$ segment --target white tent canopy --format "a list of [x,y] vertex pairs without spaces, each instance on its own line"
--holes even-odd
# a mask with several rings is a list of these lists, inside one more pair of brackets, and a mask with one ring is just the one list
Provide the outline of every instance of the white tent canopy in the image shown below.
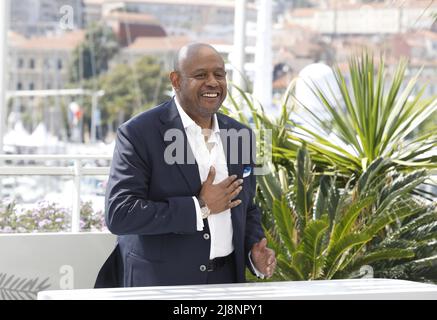
[[39,147],[42,146],[53,146],[59,144],[59,139],[48,132],[47,128],[46,127],[43,123],[39,123],[31,135],[29,143],[30,145]]
[[[3,142],[5,147],[16,148],[21,148],[21,152],[30,152],[29,148],[38,153],[42,152],[45,153],[51,153],[57,151],[60,147],[62,150],[62,142],[48,131],[43,123],[39,123],[31,135],[24,127],[22,121],[16,121],[12,129],[5,134]],[[14,149],[13,149],[12,153],[20,152]]]
[[22,121],[17,121],[14,126],[12,130],[8,131],[5,135],[3,139],[3,143],[6,145],[17,146],[29,146],[30,135],[26,130],[23,125]]

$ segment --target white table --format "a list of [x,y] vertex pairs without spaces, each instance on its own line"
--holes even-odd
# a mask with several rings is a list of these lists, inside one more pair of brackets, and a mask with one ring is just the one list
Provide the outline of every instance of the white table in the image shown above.
[[417,299],[437,300],[437,285],[400,280],[382,279],[356,279],[350,280],[306,281],[267,282],[256,283],[213,285],[167,286],[125,288],[62,290],[42,291],[37,294],[39,300],[120,300],[135,300],[139,299],[154,300],[230,300],[236,299],[247,300],[302,300],[315,299],[330,300],[334,299],[361,300],[375,299],[382,300]]

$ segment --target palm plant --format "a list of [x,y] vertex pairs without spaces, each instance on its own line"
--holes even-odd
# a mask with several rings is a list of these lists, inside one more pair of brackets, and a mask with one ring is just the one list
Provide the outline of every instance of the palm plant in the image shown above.
[[[425,154],[437,147],[437,127],[424,134],[416,137],[412,136],[422,122],[431,116],[437,109],[437,98],[433,97],[426,99],[422,98],[425,87],[421,88],[415,96],[414,92],[420,72],[415,75],[407,84],[405,80],[407,61],[402,59],[395,69],[393,79],[388,79],[383,57],[377,67],[373,57],[363,52],[360,57],[354,56],[349,60],[349,77],[343,75],[338,66],[334,68],[334,74],[341,97],[336,97],[332,94],[335,88],[330,88],[330,92],[323,91],[319,84],[310,81],[307,85],[319,100],[325,113],[331,118],[331,122],[327,122],[311,111],[311,106],[304,105],[295,99],[297,104],[305,111],[317,128],[296,124],[293,131],[289,131],[289,139],[299,146],[304,140],[314,161],[325,171],[335,171],[349,176],[353,174],[359,175],[376,159],[380,157],[392,159],[398,170],[409,171],[419,168],[437,168],[437,155]],[[285,156],[293,155],[295,151],[282,150]]]
[[[370,264],[374,267],[376,276],[436,281],[437,250],[436,246],[437,220],[434,198],[416,191],[429,177],[424,169],[433,169],[437,167],[436,155],[423,155],[437,146],[436,129],[432,129],[426,134],[416,137],[412,133],[437,107],[436,99],[421,100],[422,89],[415,98],[412,93],[418,74],[405,86],[404,81],[406,62],[401,60],[390,84],[385,86],[385,68],[382,60],[375,75],[373,58],[364,53],[361,58],[352,58],[349,65],[352,90],[346,84],[346,79],[336,67],[335,74],[342,97],[331,103],[325,93],[313,83],[313,93],[318,97],[332,118],[331,127],[311,112],[309,106],[302,106],[294,95],[295,80],[289,85],[281,105],[281,115],[277,118],[271,118],[259,103],[251,96],[236,87],[243,103],[230,96],[228,106],[224,111],[244,123],[253,125],[260,135],[266,130],[271,130],[273,156],[270,163],[271,174],[258,177],[259,186],[256,199],[264,214],[263,224],[270,243],[278,254],[278,271],[272,280],[289,279],[325,279],[356,276],[360,267]],[[325,132],[321,135],[316,128],[306,127],[292,121],[298,106],[305,108]],[[242,105],[246,105],[250,114],[244,112]],[[304,145],[307,152],[299,151]],[[311,156],[312,166],[307,153]]]
[[[418,169],[437,169],[437,127],[432,127],[427,133],[414,136],[421,124],[437,111],[437,97],[422,99],[424,88],[413,94],[420,73],[416,74],[407,84],[405,80],[407,61],[401,60],[397,66],[392,79],[387,79],[387,72],[382,57],[375,73],[376,66],[373,58],[364,52],[360,57],[352,57],[349,62],[349,75],[351,86],[347,85],[346,77],[337,66],[334,73],[340,97],[336,98],[332,92],[324,92],[316,83],[307,83],[313,94],[318,97],[325,112],[331,118],[331,122],[324,120],[311,111],[311,106],[304,105],[296,98],[295,91],[296,79],[291,82],[283,98],[280,116],[273,120],[255,99],[240,89],[236,88],[250,112],[252,122],[258,130],[271,130],[272,136],[273,163],[282,163],[286,168],[292,169],[291,160],[296,159],[298,149],[305,143],[318,172],[328,175],[336,174],[343,185],[352,177],[359,177],[372,161],[380,157],[392,160],[392,164],[402,173]],[[226,111],[243,122],[249,123],[241,105],[231,96]],[[423,186],[432,185],[429,179],[412,192],[432,201],[436,195],[424,190]],[[313,127],[295,122],[296,114],[304,112],[312,119]],[[382,171],[387,171],[390,167],[384,167]],[[353,185],[357,180],[351,180]]]
[[[425,243],[410,241],[408,245],[390,240],[391,246],[388,239],[398,239],[401,234],[398,224],[402,224],[410,217],[416,217],[408,222],[410,226],[426,216],[435,218],[437,214],[433,206],[417,206],[411,202],[410,191],[427,178],[426,172],[422,170],[406,174],[399,174],[393,171],[390,176],[381,176],[380,171],[386,166],[391,166],[389,161],[379,158],[372,163],[360,178],[352,189],[348,184],[343,190],[336,186],[335,177],[321,176],[315,173],[306,149],[299,149],[295,167],[295,176],[288,176],[287,170],[280,166],[270,174],[258,178],[260,188],[257,199],[262,210],[265,214],[264,220],[265,231],[269,244],[277,252],[278,266],[274,280],[299,280],[345,278],[357,276],[361,267],[365,265],[380,263],[396,265],[396,261],[421,263],[417,257],[417,249]],[[437,234],[425,240],[429,244],[437,240]],[[410,232],[414,228],[406,227]]]
[[[270,116],[264,109],[262,105],[251,95],[236,86],[232,86],[235,90],[233,93],[228,95],[228,103],[221,108],[222,112],[253,128],[255,130],[257,138],[257,161],[258,165],[267,165],[275,170],[279,164],[290,176],[294,174],[294,159],[296,159],[299,146],[289,139],[289,133],[292,128],[293,122],[290,120],[293,104],[291,92],[296,88],[294,79],[289,85],[282,99],[280,116],[275,118]],[[265,143],[270,143],[272,152],[270,160],[265,158]],[[263,138],[265,134],[269,134],[271,141]],[[283,152],[287,150],[287,155]]]

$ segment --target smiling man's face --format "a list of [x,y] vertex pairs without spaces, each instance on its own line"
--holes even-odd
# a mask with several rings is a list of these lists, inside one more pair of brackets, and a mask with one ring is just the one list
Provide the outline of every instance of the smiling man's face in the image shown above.
[[171,74],[172,85],[176,91],[176,94],[181,105],[190,116],[206,118],[212,115],[219,109],[225,98],[227,93],[227,83],[224,62],[220,55],[213,49],[207,46],[200,46],[194,49],[188,50],[187,54],[179,61],[179,70]]

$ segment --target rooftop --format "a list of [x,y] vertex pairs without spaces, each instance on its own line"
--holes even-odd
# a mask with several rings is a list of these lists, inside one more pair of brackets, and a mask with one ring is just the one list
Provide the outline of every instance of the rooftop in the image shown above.
[[298,8],[290,11],[292,16],[309,17],[313,15],[317,12],[328,10],[335,10],[336,8],[339,10],[370,10],[393,9],[425,9],[429,12],[431,12],[437,8],[437,4],[431,3],[427,0],[410,0],[408,1],[387,1],[383,3],[364,3],[342,2],[340,5],[337,1],[327,6],[322,6],[310,8]]
[[29,38],[26,38],[19,34],[14,32],[8,32],[8,40],[12,48],[27,49],[55,50],[72,50],[81,42],[82,42],[85,36],[85,32],[82,30],[74,30],[76,31],[67,32],[59,35],[45,36],[41,36]]
[[[234,9],[235,3],[233,0],[222,0],[218,1],[210,0],[125,0],[120,2],[129,3],[161,4],[180,5],[185,5],[202,6],[225,7]],[[119,3],[121,0],[108,0],[104,3]]]
[[157,19],[152,15],[141,13],[124,12],[118,11],[113,11],[105,15],[105,20],[114,20],[124,22],[133,23],[137,23],[154,24],[158,25],[159,23],[158,19]]
[[191,41],[191,39],[185,36],[171,36],[167,37],[140,37],[136,38],[134,42],[127,47],[128,50],[147,51],[173,51],[178,49]]

